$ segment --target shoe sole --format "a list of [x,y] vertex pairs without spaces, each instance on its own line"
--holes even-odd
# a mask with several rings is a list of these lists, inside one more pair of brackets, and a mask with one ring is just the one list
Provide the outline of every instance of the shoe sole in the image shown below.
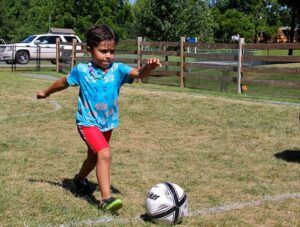
[[115,212],[119,210],[123,205],[123,204],[122,200],[118,199],[117,199],[114,201],[105,208],[105,211]]

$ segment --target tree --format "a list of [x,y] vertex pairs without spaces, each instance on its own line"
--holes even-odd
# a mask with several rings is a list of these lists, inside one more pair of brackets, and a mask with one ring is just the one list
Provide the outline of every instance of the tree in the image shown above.
[[180,36],[195,36],[203,40],[209,40],[212,36],[212,28],[213,22],[207,2],[200,0],[137,0],[134,6],[135,23],[137,31],[137,35],[150,38],[151,39],[169,41],[178,41]]
[[111,26],[121,38],[126,38],[132,35],[133,19],[131,10],[132,6],[128,0],[96,0],[92,1],[86,0],[66,0],[62,1],[58,0],[20,0],[16,1],[8,0],[0,0],[0,38],[2,38],[9,42],[18,42],[20,41],[29,35],[44,33],[48,32],[49,26],[53,27],[72,28],[83,40],[88,29],[92,24],[107,24]]
[[107,24],[113,28],[120,38],[127,38],[129,35],[130,29],[127,29],[132,27],[133,21],[131,10],[131,6],[128,1],[112,0],[96,0],[92,1],[86,0],[64,0],[66,1],[55,0],[57,6],[54,12],[54,22],[55,26],[60,27],[64,27],[73,28],[80,37],[84,38],[86,32],[91,25],[96,24]]
[[[290,0],[279,0],[279,3],[283,5],[288,7],[290,11],[290,16],[291,20],[290,21],[290,25],[291,29],[289,35],[289,42],[293,42],[294,41],[296,22],[300,23],[300,1]],[[291,48],[289,51],[289,55],[291,55],[293,54],[293,50]]]
[[215,12],[215,18],[217,22],[218,20],[218,27],[216,27],[215,33],[215,37],[216,41],[221,42],[230,42],[233,35],[238,35],[246,39],[246,41],[252,41],[253,35],[255,32],[255,27],[253,23],[251,21],[251,17],[243,15],[244,14],[235,9],[227,9],[224,14]]
[[[244,37],[248,42],[252,42],[259,39],[256,38],[260,34],[264,34],[269,40],[275,35],[276,31],[282,24],[280,20],[283,12],[279,6],[276,0],[246,0],[248,1],[240,0],[215,0],[211,6],[213,10],[214,18],[218,25],[222,24],[222,26],[228,26],[228,28],[217,27],[215,34],[217,41],[223,41],[232,35],[235,35],[237,30],[244,33],[244,35],[239,34]],[[230,33],[229,35],[224,31],[228,31]],[[226,24],[225,21],[229,21]]]

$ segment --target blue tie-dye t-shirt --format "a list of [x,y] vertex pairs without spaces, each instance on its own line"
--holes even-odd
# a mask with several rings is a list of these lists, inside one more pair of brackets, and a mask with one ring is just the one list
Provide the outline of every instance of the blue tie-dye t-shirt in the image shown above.
[[78,100],[78,110],[76,116],[76,124],[83,126],[98,126],[102,132],[118,127],[119,123],[118,108],[118,97],[121,86],[125,83],[131,83],[132,80],[129,74],[132,69],[130,66],[120,63],[112,63],[111,65],[105,73],[100,69],[90,64],[79,64],[75,66],[67,77],[67,81],[70,86],[80,86]]

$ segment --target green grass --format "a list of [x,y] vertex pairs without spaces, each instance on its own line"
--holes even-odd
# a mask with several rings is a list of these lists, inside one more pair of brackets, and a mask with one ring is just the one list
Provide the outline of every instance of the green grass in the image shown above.
[[[79,169],[85,157],[85,145],[78,134],[74,122],[78,89],[71,88],[53,95],[47,100],[34,100],[36,91],[50,85],[51,81],[18,76],[20,73],[0,72],[0,125],[2,130],[0,140],[0,226],[57,226],[61,224],[82,223],[78,226],[90,226],[86,221],[104,217],[112,217],[114,221],[106,226],[128,226],[152,226],[152,224],[134,221],[135,217],[145,212],[144,201],[148,190],[157,183],[167,181],[173,182],[183,187],[189,198],[190,213],[221,205],[261,200],[266,196],[273,196],[289,193],[299,193],[300,153],[298,116],[300,111],[300,106],[276,105],[244,100],[248,95],[238,96],[232,93],[222,97],[219,93],[153,85],[136,84],[122,88],[119,102],[121,126],[113,132],[111,146],[113,153],[113,160],[111,172],[112,186],[121,192],[112,194],[123,199],[125,204],[117,217],[99,212],[94,204],[99,197],[98,190],[88,199],[76,197],[70,192],[69,181]],[[223,212],[214,212],[201,216],[186,217],[182,226],[299,226],[299,198],[291,198],[278,201],[268,201],[260,205]],[[286,154],[289,149],[290,163],[276,156]],[[53,103],[58,103],[62,107],[55,112]],[[89,178],[92,183],[96,183],[95,172]]]
[[[290,51],[287,50],[258,50],[254,51],[246,51],[246,53],[248,52],[253,54],[254,52],[254,55],[271,56],[288,56],[288,52]],[[293,50],[293,56],[299,56],[300,54],[300,50]]]
[[[299,102],[300,90],[296,88],[291,88],[269,85],[271,86],[264,85],[255,84],[251,85],[248,85],[249,90],[242,95],[255,99],[262,97],[268,99],[283,100],[293,102]],[[232,82],[214,81],[202,79],[191,78],[187,77],[185,80],[185,87],[188,88],[193,89],[197,92],[217,92],[215,93],[223,92],[219,95],[232,95],[236,94],[236,84]],[[268,80],[273,80],[294,81],[299,83],[300,79],[299,75],[266,75],[250,74],[251,73],[243,75],[245,79]],[[180,81],[178,77],[172,76],[166,76],[162,77],[150,76],[146,81],[153,84],[175,86],[179,87]],[[222,76],[224,75],[222,71],[212,70],[203,70],[199,72],[199,75],[203,75]],[[234,72],[227,75],[229,78],[234,77]]]

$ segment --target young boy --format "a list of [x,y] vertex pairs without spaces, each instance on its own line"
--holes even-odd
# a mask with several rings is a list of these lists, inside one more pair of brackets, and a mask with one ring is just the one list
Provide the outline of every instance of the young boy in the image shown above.
[[98,208],[107,211],[115,212],[121,208],[123,204],[122,200],[113,198],[110,191],[110,175],[111,153],[109,142],[113,129],[118,127],[119,122],[118,115],[118,102],[119,90],[124,83],[132,83],[134,78],[141,78],[149,75],[151,71],[162,65],[158,59],[149,59],[145,65],[140,69],[136,69],[124,64],[113,62],[116,46],[118,41],[112,29],[105,25],[96,25],[89,29],[86,35],[87,50],[91,53],[92,58],[92,62],[88,64],[77,64],[71,71],[69,75],[58,80],[44,90],[37,92],[37,99],[44,99],[54,93],[65,89],[71,86],[80,86],[78,101],[78,110],[76,116],[76,122],[78,129],[80,135],[87,145],[88,149],[86,159],[83,163],[79,173],[75,175],[73,181],[74,187],[84,193],[89,193],[91,192],[88,180],[86,178],[92,170],[96,167],[96,175],[101,195],[101,201]]

